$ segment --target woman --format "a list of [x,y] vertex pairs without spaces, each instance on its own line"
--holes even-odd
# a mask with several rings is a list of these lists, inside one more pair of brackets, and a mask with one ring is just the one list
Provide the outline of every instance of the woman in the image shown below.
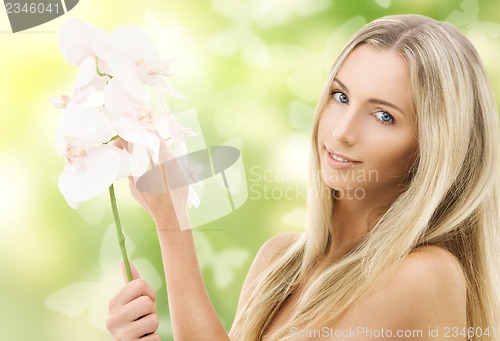
[[[276,236],[264,244],[255,259],[243,287],[233,328],[227,336],[211,305],[200,273],[190,232],[179,232],[170,196],[141,193],[131,184],[132,193],[148,211],[156,223],[163,257],[174,338],[178,340],[302,340],[338,338],[364,340],[390,338],[463,340],[484,337],[500,341],[499,187],[498,174],[500,164],[498,118],[494,96],[477,53],[466,37],[451,25],[416,15],[401,15],[382,18],[366,25],[354,35],[337,58],[317,107],[313,131],[308,230],[303,234]],[[139,278],[127,284],[110,303],[108,329],[116,340],[156,340],[158,323],[154,302],[154,290]]]

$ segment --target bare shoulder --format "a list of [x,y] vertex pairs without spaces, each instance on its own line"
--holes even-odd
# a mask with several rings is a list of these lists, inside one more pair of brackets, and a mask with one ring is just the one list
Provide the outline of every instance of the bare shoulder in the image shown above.
[[437,246],[427,246],[418,248],[409,254],[403,261],[396,273],[399,272],[401,276],[409,277],[410,280],[417,275],[422,276],[427,284],[433,284],[434,291],[448,291],[452,288],[461,288],[465,289],[465,277],[460,264],[453,254],[444,248]]
[[247,276],[245,282],[243,289],[251,282],[275,260],[287,250],[289,246],[297,240],[302,235],[299,233],[288,233],[275,236],[266,241],[261,247],[257,253],[255,258],[251,266]]
[[365,296],[337,322],[341,326],[383,328],[394,330],[421,330],[427,332],[429,328],[466,327],[466,281],[460,265],[456,258],[448,251],[438,246],[425,246],[417,249],[404,258],[401,262],[375,289]]
[[[236,314],[236,317],[245,304],[251,292],[251,283],[264,271],[270,266],[270,264],[286,251],[302,234],[300,233],[287,233],[272,237],[263,244],[257,253],[244,282],[241,291]],[[228,335],[232,336],[232,330]]]
[[[444,315],[449,316],[448,321],[451,321],[454,316],[456,321],[460,320],[460,316],[465,316],[466,284],[466,280],[460,264],[453,254],[446,249],[436,246],[428,246],[418,248],[407,256],[396,270],[389,281],[392,287],[396,287],[401,291],[405,291],[412,292],[420,296],[407,299],[414,305],[421,306],[421,309],[432,315],[439,321],[444,319]],[[402,285],[398,286],[399,281]]]
[[273,237],[267,240],[262,246],[256,256],[255,261],[264,263],[264,265],[270,261],[274,260],[282,254],[291,245],[301,237],[302,233],[285,233]]

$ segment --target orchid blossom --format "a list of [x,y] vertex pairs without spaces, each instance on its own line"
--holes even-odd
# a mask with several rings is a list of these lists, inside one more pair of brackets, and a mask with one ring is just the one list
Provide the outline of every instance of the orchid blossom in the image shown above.
[[66,158],[67,163],[59,178],[59,189],[71,207],[75,208],[82,202],[104,191],[116,180],[127,175],[130,170],[130,163],[128,153],[112,145],[105,143],[111,140],[114,135],[112,126],[108,119],[97,109],[81,105],[74,105],[66,109],[61,120],[58,134],[57,149],[60,155]]
[[[165,95],[183,97],[165,79],[169,74],[171,61],[165,61],[160,58],[154,45],[140,29],[129,26],[121,27],[110,33],[77,20],[71,19],[62,26],[59,36],[59,47],[66,61],[80,68],[72,96],[63,95],[49,99],[55,107],[64,110],[58,132],[57,143],[57,152],[66,159],[67,163],[59,178],[59,189],[71,207],[77,208],[80,203],[108,189],[123,258],[129,281],[131,274],[114,193],[113,182],[127,176],[139,177],[145,173],[150,165],[160,162],[160,148],[168,138],[176,145],[176,151],[187,152],[183,137],[196,134],[184,128],[175,120],[165,99]],[[129,150],[123,150],[109,143],[118,136],[128,142]],[[190,202],[199,206],[197,194],[190,187]]]
[[[65,95],[57,96],[50,99],[51,104],[58,109],[64,109],[67,107],[72,105],[85,103],[91,95],[104,90],[110,78],[101,76],[96,71],[97,66],[95,57],[87,57],[80,63],[80,70],[77,77],[72,97]],[[100,105],[100,103],[95,103],[96,105]]]
[[155,164],[158,162],[160,139],[156,133],[156,127],[155,123],[156,116],[152,109],[148,107],[146,99],[147,95],[144,87],[142,96],[130,96],[119,82],[114,78],[109,83],[104,94],[104,105],[109,117],[117,131],[118,135],[128,142],[145,147],[152,155],[152,160]]
[[167,61],[161,60],[155,47],[147,35],[141,30],[135,27],[129,26],[125,26],[117,29],[111,35],[111,46],[113,50],[120,52],[129,57],[136,67],[137,74],[142,83],[152,87],[156,87],[171,96],[182,98],[183,96],[166,82],[165,77],[169,76],[171,61]]
[[95,57],[95,53],[93,47],[94,44],[97,39],[105,38],[110,34],[89,24],[73,19],[72,19],[67,21],[63,24],[59,33],[59,46],[62,54],[67,62],[74,65],[79,66],[84,59],[88,57]]

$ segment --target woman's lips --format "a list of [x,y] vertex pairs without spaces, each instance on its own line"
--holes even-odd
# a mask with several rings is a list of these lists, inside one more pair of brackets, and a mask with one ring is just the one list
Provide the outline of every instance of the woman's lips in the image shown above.
[[359,161],[357,161],[350,158],[342,154],[334,152],[330,152],[327,148],[325,158],[328,165],[332,168],[339,170],[339,169],[343,169],[349,167],[353,167],[356,165],[362,163]]

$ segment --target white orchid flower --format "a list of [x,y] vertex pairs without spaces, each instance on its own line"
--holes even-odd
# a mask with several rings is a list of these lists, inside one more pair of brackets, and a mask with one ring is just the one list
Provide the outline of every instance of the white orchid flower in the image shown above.
[[74,208],[78,207],[79,203],[89,199],[107,189],[116,180],[130,174],[130,158],[128,153],[110,144],[106,144],[114,135],[113,129],[108,119],[97,109],[81,105],[74,105],[66,109],[61,120],[57,145],[58,152],[66,158],[67,163],[59,178],[59,188],[69,205]]
[[187,149],[184,137],[193,137],[198,135],[199,133],[194,131],[188,127],[184,127],[177,121],[173,115],[168,115],[166,125],[168,129],[171,140],[170,143],[173,144],[173,148],[175,155],[179,156],[187,153]]
[[[59,33],[59,47],[66,61],[71,64],[78,66],[87,58],[91,57],[95,59],[96,55],[95,50],[95,45],[99,43],[102,47],[102,41],[108,41],[110,33],[81,21],[74,19],[69,19],[62,26]],[[104,65],[100,65],[101,69],[104,70]]]
[[[92,95],[94,98],[99,97],[95,95],[102,93],[105,88],[110,78],[105,76],[101,76],[97,73],[95,57],[86,57],[81,63],[79,72],[75,83],[75,87],[72,96],[63,95],[50,98],[49,101],[53,106],[59,109],[64,109],[72,105],[81,104],[86,103]],[[102,106],[102,99],[100,99],[100,103],[97,99],[97,103],[92,103],[98,106]]]
[[[111,65],[113,74],[128,86],[134,86],[133,83],[139,82],[146,85],[160,89],[167,94],[174,97],[183,98],[181,94],[166,82],[165,78],[169,75],[170,66],[172,61],[167,61],[161,60],[156,48],[149,38],[141,29],[131,26],[123,26],[111,33],[109,44],[110,49],[99,49],[99,54]],[[135,69],[134,73],[130,72],[131,66]],[[127,55],[127,59],[122,57]]]
[[[110,33],[80,21],[72,19],[67,21],[61,29],[59,36],[59,45],[65,60],[69,63],[80,67],[72,96],[63,95],[49,99],[56,108],[65,109],[60,128],[58,146],[59,153],[66,157],[67,164],[59,179],[60,190],[70,205],[75,208],[82,202],[96,195],[109,187],[117,179],[130,175],[137,177],[143,175],[149,165],[158,163],[160,156],[160,144],[167,139],[173,145],[177,156],[187,153],[184,137],[198,134],[181,126],[172,115],[164,95],[184,97],[166,82],[165,78],[169,75],[171,62],[160,59],[157,49],[149,38],[141,29],[130,26],[123,26]],[[129,153],[108,143],[116,134],[129,143]],[[190,197],[196,207],[200,201],[193,192]]]
[[[73,95],[71,102],[74,104],[84,103],[93,93],[103,91],[110,79],[108,76],[98,75],[98,69],[96,63],[96,58],[88,57],[83,60],[80,66],[80,70],[75,83],[75,87]],[[99,104],[99,102],[95,103],[96,106],[102,106],[102,100]]]
[[49,98],[49,100],[48,100],[51,105],[58,109],[65,109],[68,105],[71,99],[72,98],[66,95],[61,95],[59,96],[54,96]]
[[151,154],[152,162],[158,163],[160,144],[160,138],[156,131],[156,123],[157,116],[155,111],[147,106],[147,101],[140,98],[147,98],[147,93],[144,87],[142,96],[131,96],[119,81],[114,78],[110,80],[104,94],[104,106],[107,110],[107,114],[118,135],[128,142],[137,145],[145,147],[147,152]]
[[70,19],[63,24],[59,34],[59,47],[66,61],[69,63],[80,67],[72,96],[63,95],[54,97],[49,100],[53,106],[59,109],[64,109],[72,105],[85,103],[89,98],[97,92],[102,91],[111,77],[109,74],[110,68],[107,62],[96,53],[99,46],[101,54],[105,52],[104,46],[109,47],[110,33],[75,19]]

